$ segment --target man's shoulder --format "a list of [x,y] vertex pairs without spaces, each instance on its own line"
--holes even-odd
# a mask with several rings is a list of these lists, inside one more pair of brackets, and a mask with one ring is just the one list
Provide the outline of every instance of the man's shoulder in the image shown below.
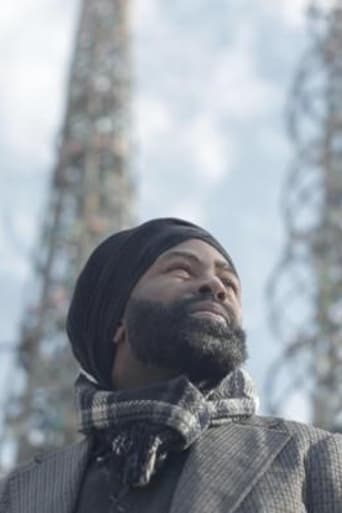
[[7,513],[9,510],[9,502],[12,506],[12,499],[17,505],[19,496],[21,502],[23,497],[30,497],[32,501],[37,501],[44,500],[48,505],[50,498],[52,487],[67,498],[72,496],[73,490],[76,490],[87,464],[89,453],[92,446],[92,438],[85,438],[81,440],[56,450],[49,450],[38,454],[29,461],[21,464],[12,470],[5,476],[1,476],[0,481],[0,513]]
[[339,434],[333,433],[310,424],[274,416],[258,415],[254,415],[250,417],[242,420],[241,422],[245,424],[257,427],[263,427],[269,429],[273,429],[282,430],[294,435],[316,438],[323,438],[327,436],[342,436]]
[[52,463],[55,465],[61,464],[82,458],[85,453],[87,453],[91,446],[92,442],[91,438],[82,438],[82,439],[70,444],[57,449],[42,450],[35,455],[29,460],[19,464],[5,475],[0,475],[0,497],[6,488],[8,482],[14,477],[20,474],[23,474],[32,471],[35,467],[46,464]]
[[312,425],[279,417],[256,415],[242,421],[243,424],[256,427],[255,428],[273,429],[285,432],[291,437],[297,441],[299,445],[309,448],[327,442],[332,442],[342,448],[342,434],[331,432],[314,426]]

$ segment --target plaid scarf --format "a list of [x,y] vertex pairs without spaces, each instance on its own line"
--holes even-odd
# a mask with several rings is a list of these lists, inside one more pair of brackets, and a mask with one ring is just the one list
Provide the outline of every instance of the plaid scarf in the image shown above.
[[103,391],[82,373],[76,381],[76,397],[80,420],[80,431],[87,435],[96,434],[104,437],[110,448],[110,457],[114,459],[123,484],[130,486],[144,486],[148,484],[152,476],[160,469],[168,454],[174,451],[183,451],[192,445],[209,427],[229,422],[234,418],[254,415],[256,408],[256,397],[253,383],[245,370],[239,369],[229,374],[214,390],[203,393],[184,376],[177,377],[173,380],[134,390]]

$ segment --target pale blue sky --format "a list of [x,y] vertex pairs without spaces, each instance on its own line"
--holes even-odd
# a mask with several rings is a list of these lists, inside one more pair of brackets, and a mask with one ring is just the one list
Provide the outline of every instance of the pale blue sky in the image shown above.
[[[177,215],[202,224],[220,238],[236,262],[243,284],[246,328],[248,332],[250,355],[249,366],[261,394],[267,368],[281,347],[269,331],[265,301],[265,283],[281,252],[284,242],[284,229],[279,208],[280,193],[293,153],[285,132],[284,117],[289,88],[300,55],[306,44],[304,17],[305,0],[240,0],[233,2],[226,0],[133,0],[131,9],[135,84],[134,88],[133,123],[136,152],[134,163],[138,189],[138,220],[167,215]],[[30,297],[30,255],[37,240],[54,158],[54,147],[63,113],[65,85],[76,19],[78,0],[21,0],[20,4],[8,4],[0,12],[0,144],[2,159],[0,178],[0,315],[3,341],[14,341],[22,306]],[[303,420],[307,414],[301,398],[291,402],[284,414]],[[4,376],[10,372],[10,360],[2,354]]]

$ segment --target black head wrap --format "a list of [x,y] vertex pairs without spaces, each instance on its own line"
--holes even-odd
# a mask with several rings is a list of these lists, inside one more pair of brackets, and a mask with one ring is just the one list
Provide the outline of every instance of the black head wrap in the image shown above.
[[67,331],[74,354],[84,370],[91,374],[105,388],[111,389],[111,376],[115,347],[113,340],[114,334],[123,314],[131,292],[138,280],[160,255],[168,249],[186,240],[195,238],[205,241],[218,250],[226,259],[235,272],[235,268],[230,256],[215,238],[202,228],[183,220],[171,218],[153,219],[134,228],[116,233],[106,239],[93,251],[78,278],[67,317]]

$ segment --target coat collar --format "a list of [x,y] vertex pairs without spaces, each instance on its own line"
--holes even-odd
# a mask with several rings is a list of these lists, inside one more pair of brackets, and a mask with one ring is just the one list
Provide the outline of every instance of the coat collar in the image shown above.
[[[269,468],[274,460],[292,437],[286,432],[268,426],[252,423],[246,424],[233,422],[224,426],[209,429],[191,449],[176,487],[170,513],[200,513],[204,511],[223,511],[227,513],[235,513],[242,502]],[[92,446],[92,438],[87,438],[62,450],[46,456],[32,464],[15,472],[10,481],[10,495],[11,513],[73,513],[75,505]]]
[[267,428],[263,425],[236,423],[232,422],[226,426],[208,431],[194,446],[191,450],[176,488],[170,513],[200,513],[204,511],[232,513],[236,512],[242,502],[269,468],[274,460],[291,438],[288,432]]

